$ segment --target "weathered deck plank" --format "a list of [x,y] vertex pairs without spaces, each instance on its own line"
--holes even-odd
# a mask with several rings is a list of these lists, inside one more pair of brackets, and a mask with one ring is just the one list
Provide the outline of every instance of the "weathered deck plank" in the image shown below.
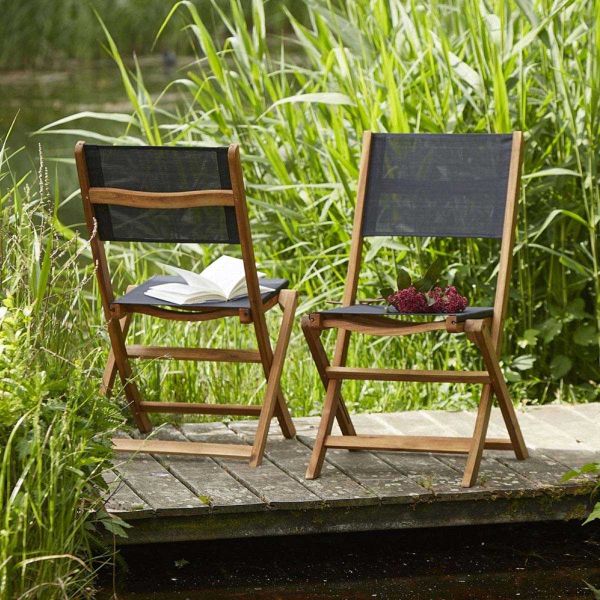
[[528,412],[531,416],[540,420],[560,430],[573,439],[579,444],[584,444],[587,448],[600,450],[600,422],[595,423],[590,419],[576,411],[562,405],[549,405],[541,407],[533,407]]
[[[298,440],[286,440],[278,433],[272,433],[266,451],[266,456],[289,476],[304,486],[321,499],[325,505],[348,505],[352,506],[377,503],[378,499],[375,494],[352,479],[329,463],[325,463],[321,476],[316,480],[305,480],[306,467],[312,451]],[[232,422],[229,426],[244,438],[254,437],[255,422]]]
[[141,498],[132,489],[121,477],[111,470],[107,470],[103,472],[102,476],[108,487],[107,494],[104,501],[104,505],[107,512],[126,519],[144,518],[153,514],[152,508]]
[[114,463],[114,468],[135,493],[147,503],[157,515],[170,516],[185,514],[198,514],[209,509],[208,504],[203,502],[150,455],[138,455],[118,454],[117,459]]
[[[290,476],[276,465],[267,456],[260,468],[250,468],[247,463],[240,461],[232,461],[215,458],[216,462],[236,479],[260,498],[271,508],[284,509],[306,508],[321,504],[321,498],[313,493],[302,484]],[[189,440],[207,442],[245,444],[244,439],[236,435],[234,431],[220,424],[187,424],[182,426],[182,431]]]
[[[303,479],[320,419],[311,417],[294,420],[299,434],[295,440],[284,440],[274,419],[262,467],[253,469],[243,460],[187,456],[117,455],[114,468],[103,475],[108,484],[106,510],[131,522],[128,539],[118,543],[131,543],[362,530],[576,518],[582,518],[589,508],[590,477],[564,483],[560,480],[566,470],[600,459],[600,435],[595,436],[600,411],[597,406],[554,406],[517,411],[532,458],[518,462],[511,452],[485,450],[477,487],[461,488],[464,455],[391,452],[352,452],[344,450],[329,450],[321,477],[311,481]],[[420,410],[406,413],[356,415],[353,419],[360,434],[438,435],[471,436],[474,424],[475,413]],[[212,442],[251,444],[256,428],[256,420],[225,423],[186,424],[179,428],[166,427],[153,433],[156,438]],[[499,410],[493,409],[488,435],[503,438],[507,435]]]
[[[171,473],[214,511],[241,512],[251,510],[258,510],[266,508],[266,503],[246,487],[239,482],[212,458],[201,456],[188,456],[154,455],[155,459],[159,462]],[[185,435],[172,426],[161,427],[155,438],[163,440],[186,441]]]

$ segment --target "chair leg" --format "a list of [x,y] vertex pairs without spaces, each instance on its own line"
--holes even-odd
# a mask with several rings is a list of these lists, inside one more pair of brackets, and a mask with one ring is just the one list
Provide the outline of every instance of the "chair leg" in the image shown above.
[[[330,364],[321,340],[321,331],[311,326],[309,316],[304,316],[301,321],[301,326],[306,339],[307,343],[325,390],[327,390],[329,380],[326,374],[326,369]],[[335,415],[341,431],[343,435],[357,435],[349,413],[344,401],[340,394]]]
[[[109,351],[108,357],[102,380],[100,389],[101,395],[110,396],[113,388],[117,373],[117,367],[115,361],[114,352],[112,348]],[[121,328],[123,339],[125,339],[132,319],[132,313],[128,313],[118,321]]]
[[146,413],[141,410],[141,397],[137,385],[132,379],[132,373],[126,351],[123,335],[123,331],[118,319],[116,317],[108,320],[108,331],[114,356],[114,360],[122,382],[124,387],[125,394],[135,422],[138,428],[141,433],[149,433],[152,429],[152,424]]
[[[284,401],[283,396],[279,393],[281,376],[297,306],[297,293],[292,290],[281,290],[280,295],[280,303],[283,309],[282,323],[267,381],[267,386],[250,459],[250,467],[261,465],[271,420],[278,405],[281,413],[281,402]],[[289,412],[286,405],[285,412],[289,417]]]
[[318,478],[322,469],[326,451],[325,440],[331,433],[333,423],[339,403],[341,380],[330,380],[327,386],[326,399],[325,397],[324,407],[312,454],[306,474],[306,479],[314,479]]
[[481,351],[486,368],[490,375],[492,385],[495,393],[498,399],[499,404],[513,447],[517,459],[524,460],[529,456],[512,402],[501,370],[491,337],[485,326],[480,332],[474,332],[474,336]]
[[277,394],[277,402],[275,408],[274,415],[277,419],[283,435],[286,439],[290,439],[294,438],[296,434],[296,430],[284,396],[280,388]]
[[480,399],[474,431],[461,486],[467,488],[471,487],[476,483],[482,457],[488,427],[491,413],[492,401],[492,390],[491,385],[485,384],[482,391]]
[[[263,371],[268,382],[269,376],[273,359],[273,353],[265,319],[263,314],[253,319],[259,353],[260,353],[263,367]],[[289,438],[293,438],[296,434],[295,427],[282,391],[280,388],[276,392],[276,396],[277,402],[274,410],[274,414],[277,418],[284,437]],[[279,303],[285,313],[285,308],[282,304],[282,293],[287,290],[282,290],[279,295]]]

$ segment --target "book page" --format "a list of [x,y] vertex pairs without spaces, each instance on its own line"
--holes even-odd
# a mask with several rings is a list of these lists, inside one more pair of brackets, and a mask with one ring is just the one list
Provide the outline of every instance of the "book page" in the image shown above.
[[[238,295],[245,295],[247,291],[245,283],[245,274],[243,260],[223,255],[203,270],[200,276],[219,288],[227,299],[231,298],[233,294]],[[258,273],[258,277],[264,277],[264,273]]]
[[200,275],[191,271],[172,266],[168,266],[169,270],[183,278],[187,285],[197,290],[205,291],[221,291],[220,286],[215,286],[215,284],[201,274]]

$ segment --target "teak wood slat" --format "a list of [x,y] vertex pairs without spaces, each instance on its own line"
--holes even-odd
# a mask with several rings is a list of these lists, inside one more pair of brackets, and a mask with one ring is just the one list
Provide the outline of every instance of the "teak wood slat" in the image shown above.
[[[325,444],[328,448],[349,449],[357,449],[377,451],[386,451],[390,450],[414,452],[467,453],[471,444],[471,438],[465,437],[427,436],[371,435],[341,436],[330,436],[326,438]],[[485,448],[499,450],[509,450],[513,448],[510,439],[489,438],[485,442]]]
[[324,317],[320,315],[311,317],[316,318],[320,317],[320,326],[324,329],[328,329],[332,328],[343,329],[349,332],[363,333],[369,335],[394,336],[401,336],[435,331],[447,329],[446,320],[423,323],[407,323],[403,321],[397,321],[392,318],[373,316],[348,316],[334,317],[328,316]]
[[140,452],[158,454],[189,455],[200,455],[231,458],[249,459],[252,448],[249,446],[235,444],[169,441],[164,440],[142,439],[144,440],[132,439],[115,438],[112,440],[113,448],[116,452],[124,452],[135,453]]
[[[245,458],[253,467],[261,463],[272,416],[277,417],[284,436],[288,438],[295,436],[295,429],[280,386],[280,381],[297,304],[296,291],[281,290],[263,303],[257,275],[238,146],[232,143],[227,150],[225,166],[219,157],[219,176],[227,169],[229,177],[220,181],[230,181],[230,189],[195,190],[171,192],[140,191],[110,187],[91,187],[84,142],[76,144],[75,155],[85,215],[101,298],[111,344],[111,349],[102,381],[101,392],[111,394],[118,373],[123,384],[124,393],[135,423],[141,433],[148,433],[153,429],[148,413],[235,415],[259,417],[259,427],[253,446],[243,445],[175,441],[116,439],[112,441],[117,451],[218,456],[224,458]],[[121,300],[116,303],[103,242],[98,235],[96,210],[102,205],[131,207],[142,210],[161,209],[182,209],[212,207],[233,207],[248,291],[248,308],[172,307],[130,304]],[[129,359],[167,359],[261,364],[266,387],[262,405],[161,402],[143,401]],[[200,322],[236,316],[241,324],[252,325],[257,341],[257,349],[239,349],[144,346],[137,344],[126,345],[125,340],[134,314],[142,314],[173,321]],[[273,353],[264,313],[277,305],[282,308],[282,322]],[[143,152],[143,148],[136,148],[136,153]],[[161,152],[153,147],[152,152]]]
[[408,382],[457,383],[490,383],[490,375],[485,371],[455,371],[433,370],[411,370],[389,369],[342,367],[327,367],[326,372],[329,379],[352,380],[406,381]]
[[140,406],[143,411],[151,413],[195,414],[229,415],[246,416],[259,416],[263,407],[257,406],[234,404],[227,404],[221,405],[217,404],[203,403],[171,402],[161,402],[141,401]]
[[98,188],[90,187],[89,192],[89,199],[92,204],[101,204],[150,209],[177,209],[216,206],[235,206],[235,200],[232,190],[208,190],[167,193],[157,192],[145,192],[114,188]]
[[[409,323],[381,315],[314,313],[302,317],[302,328],[309,348],[326,391],[322,415],[306,477],[312,479],[319,477],[327,448],[417,451],[431,451],[468,453],[462,485],[470,488],[476,481],[484,448],[507,450],[512,449],[518,459],[527,458],[527,451],[498,361],[502,323],[506,313],[511,262],[513,252],[523,143],[522,132],[515,132],[512,137],[510,160],[507,179],[506,198],[493,318],[468,319],[461,323],[451,316],[443,320],[424,323]],[[471,438],[435,438],[424,436],[398,437],[356,435],[341,394],[343,380],[405,381],[429,383],[443,382],[479,384],[483,386],[474,433]],[[399,336],[430,332],[443,329],[450,334],[465,334],[479,349],[485,365],[485,371],[446,371],[360,368],[345,366],[350,332],[378,336]],[[355,304],[363,247],[363,221],[370,161],[372,134],[365,131],[360,166],[356,205],[347,277],[341,306],[350,306]],[[509,434],[510,440],[486,439],[492,404],[492,394],[497,397]],[[333,328],[338,330],[333,357],[330,365],[320,338],[322,331]],[[331,436],[332,424],[337,415],[344,436]]]
[[126,348],[128,357],[132,358],[149,359],[167,359],[182,360],[205,361],[261,363],[261,358],[260,353],[256,350],[230,349],[196,348],[166,347],[134,345],[127,345]]

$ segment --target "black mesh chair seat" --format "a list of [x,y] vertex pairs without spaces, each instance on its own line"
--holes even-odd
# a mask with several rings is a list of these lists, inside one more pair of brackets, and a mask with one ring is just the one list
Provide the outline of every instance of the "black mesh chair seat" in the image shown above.
[[457,313],[401,313],[391,306],[363,304],[354,305],[319,311],[319,314],[328,315],[340,315],[383,316],[393,317],[396,316],[416,316],[439,317],[456,316],[457,322],[462,322],[468,319],[484,319],[493,316],[493,308],[489,307],[467,307],[463,312]]
[[[113,303],[123,305],[165,306],[182,309],[199,308],[206,308],[215,309],[219,308],[234,309],[250,309],[250,304],[248,297],[218,302],[205,302],[194,304],[189,304],[181,305],[172,303],[149,296],[144,293],[153,286],[170,283],[185,283],[182,277],[175,275],[166,275],[164,276],[155,276],[143,283],[124,295],[116,299]],[[281,290],[287,288],[289,281],[284,279],[259,279],[260,284],[273,289],[272,291],[262,294],[262,301],[264,303],[271,299]]]

